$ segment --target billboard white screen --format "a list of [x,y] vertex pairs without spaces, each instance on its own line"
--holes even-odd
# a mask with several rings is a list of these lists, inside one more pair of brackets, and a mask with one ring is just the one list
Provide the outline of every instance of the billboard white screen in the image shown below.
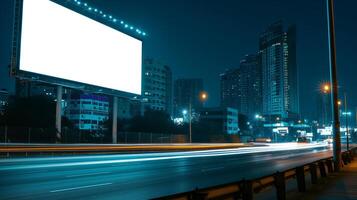
[[89,18],[48,0],[23,0],[23,7],[21,39],[19,69],[21,70],[68,80],[94,85],[135,94],[141,94],[141,85],[142,41],[134,38]]

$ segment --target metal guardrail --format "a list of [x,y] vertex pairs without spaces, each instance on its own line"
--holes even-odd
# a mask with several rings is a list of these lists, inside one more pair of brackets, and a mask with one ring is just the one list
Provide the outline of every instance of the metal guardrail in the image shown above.
[[[182,193],[156,198],[156,200],[203,200],[234,199],[253,200],[254,193],[258,193],[267,188],[272,186],[276,188],[276,199],[281,200],[286,200],[286,180],[292,179],[296,179],[299,192],[305,192],[306,190],[305,175],[310,173],[311,181],[312,184],[316,184],[318,180],[318,177],[326,177],[328,173],[332,173],[335,172],[332,156],[327,158],[321,159],[313,162],[280,172],[279,171],[273,174],[255,179],[249,180],[244,179],[240,181],[206,188],[198,189]],[[352,161],[354,155],[357,151],[357,148],[353,148],[352,150],[343,152],[342,155],[343,165],[346,165]]]

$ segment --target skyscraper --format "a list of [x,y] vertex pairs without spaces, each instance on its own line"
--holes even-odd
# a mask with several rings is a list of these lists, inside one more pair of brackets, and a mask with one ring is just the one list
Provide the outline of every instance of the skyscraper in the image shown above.
[[247,55],[241,60],[240,65],[240,76],[239,80],[240,94],[240,113],[244,114],[250,118],[254,118],[256,114],[261,114],[262,110],[262,73],[259,55],[251,54],[253,55]]
[[261,67],[260,62],[259,55],[251,54],[253,55],[247,55],[241,60],[239,68],[231,69],[220,75],[221,91],[221,106],[226,107],[230,107],[238,109],[238,112],[252,118],[257,114],[261,114],[262,103],[261,74]]
[[320,92],[322,93],[318,93],[316,100],[316,110],[315,117],[322,126],[328,126],[332,124],[332,120],[331,107],[332,106],[331,102],[331,98],[329,93]]
[[237,111],[240,112],[241,106],[240,108],[241,102],[240,104],[241,99],[240,97],[241,93],[239,84],[240,80],[240,69],[238,68],[233,68],[235,69],[230,69],[225,71],[225,72],[220,75],[220,101],[221,107],[231,107],[239,110]]
[[259,52],[261,57],[262,73],[262,82],[263,88],[262,92],[263,100],[263,114],[273,116],[278,116],[284,118],[296,118],[299,114],[298,78],[298,74],[296,60],[296,30],[295,26],[290,26],[286,32],[284,29],[282,21],[277,22],[272,24],[260,35],[259,48]]
[[170,67],[167,66],[156,60],[152,59],[144,59],[143,78],[143,90],[142,95],[145,109],[149,109],[166,111],[168,114],[172,114],[172,73]]
[[204,103],[200,100],[199,95],[203,90],[203,80],[201,79],[179,79],[175,81],[174,86],[174,115],[177,117],[182,117],[182,111],[184,110],[188,110],[189,108],[190,103],[191,105],[192,110],[196,111],[201,108],[202,108],[203,104]]

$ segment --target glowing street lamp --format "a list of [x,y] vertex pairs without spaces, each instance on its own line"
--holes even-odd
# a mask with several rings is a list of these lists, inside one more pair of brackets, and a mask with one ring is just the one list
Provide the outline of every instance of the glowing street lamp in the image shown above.
[[186,115],[188,112],[185,108],[182,112],[183,115]]
[[331,87],[329,82],[325,82],[327,83],[322,83],[320,86],[320,91],[325,94],[327,94],[331,92]]
[[200,91],[199,97],[200,101],[204,103],[208,98],[208,96],[207,92],[203,91],[201,93]]
[[[191,102],[192,100],[190,96],[189,107],[189,112],[188,110],[189,114],[189,135],[190,143],[192,143],[192,102]],[[207,100],[208,96],[207,92],[203,91],[201,93],[200,91],[199,97],[198,95],[199,100],[203,103]]]
[[338,106],[341,106],[342,105],[342,101],[340,100],[337,101]]

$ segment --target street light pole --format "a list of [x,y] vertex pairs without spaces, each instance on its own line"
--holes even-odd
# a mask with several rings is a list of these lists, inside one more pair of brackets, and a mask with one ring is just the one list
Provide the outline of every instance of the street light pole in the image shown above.
[[[189,103],[189,131],[190,143],[192,143],[192,97],[190,94]],[[204,106],[204,102],[207,100],[208,96],[207,92],[203,91],[201,91],[198,97],[196,95],[195,99],[195,101],[197,97],[202,103]]]
[[192,143],[192,106],[191,99],[190,97],[189,108],[189,131],[190,143]]
[[334,167],[335,171],[340,171],[341,155],[341,149],[340,128],[340,124],[338,108],[338,90],[337,77],[336,54],[335,38],[334,15],[334,0],[326,0],[327,6],[328,35],[329,53],[329,65],[330,71],[331,93],[332,110],[333,116],[333,139],[334,137],[333,144],[333,151]]
[[347,104],[346,91],[344,94],[344,100],[345,106],[344,104],[345,110],[345,118],[346,134],[347,150],[348,152],[349,150],[349,137],[348,122],[348,115],[349,117],[347,110]]

